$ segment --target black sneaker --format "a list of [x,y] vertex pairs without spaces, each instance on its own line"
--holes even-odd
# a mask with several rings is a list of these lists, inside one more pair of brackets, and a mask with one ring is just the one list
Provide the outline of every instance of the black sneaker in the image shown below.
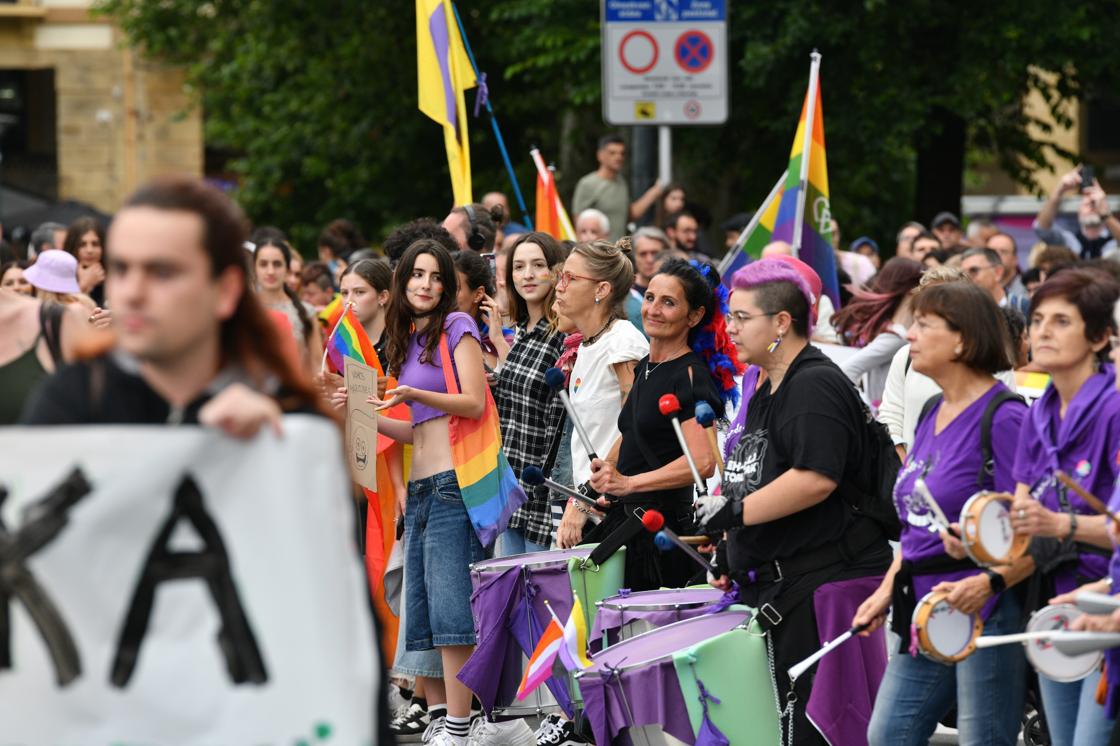
[[562,718],[558,715],[552,714],[542,719],[535,735],[537,746],[583,746],[589,743],[578,735],[572,722]]
[[405,713],[392,721],[389,727],[391,732],[395,737],[398,743],[416,743],[421,742],[423,735],[431,722],[426,708],[413,702]]

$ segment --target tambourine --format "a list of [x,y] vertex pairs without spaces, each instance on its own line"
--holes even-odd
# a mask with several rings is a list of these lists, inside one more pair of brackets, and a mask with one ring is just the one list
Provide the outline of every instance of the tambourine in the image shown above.
[[[1099,650],[1070,656],[1058,651],[1050,641],[1045,639],[1032,639],[1024,642],[1027,657],[1033,667],[1041,674],[1056,682],[1073,682],[1084,678],[1099,668],[1103,655]],[[1027,633],[1060,630],[1068,630],[1071,622],[1082,614],[1073,604],[1057,604],[1040,609],[1032,614],[1026,628]]]
[[942,663],[953,664],[967,658],[976,648],[976,640],[983,632],[983,624],[978,614],[966,614],[950,606],[946,600],[948,592],[931,592],[918,601],[912,616],[912,635],[918,650],[926,657]]
[[1016,534],[1011,525],[1010,506],[1014,497],[1006,493],[982,491],[975,494],[965,502],[960,515],[961,539],[968,557],[983,567],[1011,564],[1025,553],[1030,542],[1030,535]]

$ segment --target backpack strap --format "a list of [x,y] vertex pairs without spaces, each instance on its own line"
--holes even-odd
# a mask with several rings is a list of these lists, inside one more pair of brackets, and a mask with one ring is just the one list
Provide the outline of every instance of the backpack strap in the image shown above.
[[1025,400],[1019,395],[1004,388],[996,394],[988,403],[982,415],[980,432],[981,438],[981,451],[983,460],[982,465],[977,477],[977,486],[982,488],[985,478],[993,476],[995,467],[991,444],[991,432],[995,413],[1001,405],[1009,401],[1017,401],[1025,405]]
[[64,362],[61,346],[61,330],[62,322],[65,312],[65,307],[56,303],[40,303],[39,316],[41,333],[46,342],[48,349],[56,370],[62,366]]
[[939,393],[926,400],[922,407],[917,421],[916,426],[926,419],[926,418],[941,402],[944,395]]

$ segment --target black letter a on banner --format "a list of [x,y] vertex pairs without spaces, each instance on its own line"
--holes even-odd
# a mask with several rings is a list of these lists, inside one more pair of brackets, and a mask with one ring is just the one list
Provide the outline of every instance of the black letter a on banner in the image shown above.
[[[195,481],[187,474],[177,489],[172,510],[156,537],[143,568],[120,636],[111,674],[111,684],[121,688],[127,686],[137,663],[141,645],[146,633],[158,584],[167,581],[197,579],[205,580],[219,613],[221,625],[218,634],[218,642],[232,680],[235,684],[267,682],[268,675],[248,619],[240,602],[231,574],[228,555],[217,527],[205,508],[202,496]],[[174,552],[167,545],[174,529],[183,518],[191,523],[204,545],[200,551]]]

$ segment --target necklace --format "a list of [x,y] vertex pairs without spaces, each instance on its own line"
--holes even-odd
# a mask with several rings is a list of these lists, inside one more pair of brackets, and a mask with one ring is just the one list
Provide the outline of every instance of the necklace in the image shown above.
[[601,329],[593,335],[582,341],[582,346],[589,346],[595,343],[601,336],[611,325],[615,319],[614,317],[609,318]]
[[655,371],[666,362],[677,359],[681,355],[677,355],[660,361],[651,367],[648,358],[646,361],[644,375],[644,380],[648,380],[651,373]]

